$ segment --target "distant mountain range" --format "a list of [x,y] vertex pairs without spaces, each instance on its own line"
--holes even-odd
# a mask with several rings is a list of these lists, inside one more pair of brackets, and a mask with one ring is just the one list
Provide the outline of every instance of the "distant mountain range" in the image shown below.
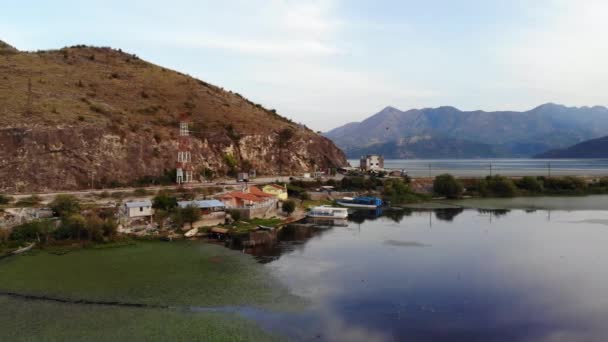
[[357,158],[363,154],[376,153],[382,154],[387,158],[481,158],[504,157],[531,157],[546,151],[565,148],[583,141],[600,137],[608,134],[608,109],[602,106],[586,107],[568,107],[552,103],[548,103],[525,112],[507,111],[488,112],[482,111],[463,111],[447,106],[436,108],[415,109],[404,111],[388,106],[378,113],[361,122],[352,122],[323,134],[344,150],[349,158]]
[[534,158],[608,158],[608,135],[600,138],[588,140],[569,147],[568,148],[551,150],[537,155]]

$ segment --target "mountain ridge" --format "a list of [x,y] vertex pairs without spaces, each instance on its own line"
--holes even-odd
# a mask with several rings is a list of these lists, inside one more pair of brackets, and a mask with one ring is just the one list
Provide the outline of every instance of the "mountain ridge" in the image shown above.
[[[553,103],[545,103],[525,112],[509,111],[500,111],[488,112],[480,110],[470,111],[463,111],[451,106],[432,108],[413,109],[402,111],[389,105],[379,112],[359,122],[352,122],[324,133],[326,137],[330,138],[352,158],[358,157],[355,152],[374,153],[374,147],[401,139],[427,135],[433,136],[437,141],[453,139],[491,145],[495,151],[504,151],[488,157],[528,157],[552,149],[565,147],[584,140],[601,136],[608,131],[608,108],[601,106],[569,107]],[[435,153],[429,149],[429,154],[412,155],[413,158],[429,158]],[[471,158],[477,154],[474,147],[470,154]],[[466,151],[461,151],[464,158],[468,155]],[[403,153],[385,156],[390,158]]]
[[608,136],[602,137],[585,141],[566,148],[550,150],[534,156],[534,158],[541,159],[553,159],[576,158],[608,158]]

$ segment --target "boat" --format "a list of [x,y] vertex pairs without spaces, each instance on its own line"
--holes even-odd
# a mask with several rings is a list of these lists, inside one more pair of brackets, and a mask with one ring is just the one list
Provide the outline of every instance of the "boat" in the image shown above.
[[188,238],[194,237],[198,232],[198,228],[192,228],[192,229],[185,233],[184,236]]
[[313,208],[307,213],[307,217],[314,218],[342,219],[348,218],[348,209],[344,208],[325,206],[319,206]]
[[11,252],[10,254],[15,255],[19,254],[24,253],[31,250],[36,244],[37,243],[31,243],[31,244],[25,247],[20,248]]
[[338,204],[346,207],[357,208],[374,209],[382,206],[383,204],[382,199],[375,197],[345,197],[335,202]]

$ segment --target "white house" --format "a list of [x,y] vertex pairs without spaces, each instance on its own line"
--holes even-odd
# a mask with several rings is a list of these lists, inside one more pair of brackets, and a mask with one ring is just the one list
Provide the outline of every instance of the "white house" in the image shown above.
[[384,157],[380,155],[368,155],[366,156],[362,156],[360,159],[360,169],[363,171],[380,170],[384,169]]
[[124,205],[124,215],[128,218],[144,217],[148,217],[152,216],[154,212],[152,206],[151,200],[143,200],[139,201],[126,202]]

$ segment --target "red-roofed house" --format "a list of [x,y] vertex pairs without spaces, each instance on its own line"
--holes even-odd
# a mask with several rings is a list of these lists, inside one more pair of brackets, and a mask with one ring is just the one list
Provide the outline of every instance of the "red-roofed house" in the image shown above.
[[243,218],[248,219],[256,217],[268,217],[276,215],[277,204],[277,200],[273,195],[264,193],[258,187],[251,187],[245,192],[235,191],[223,195],[219,198],[226,206],[230,210],[236,210],[240,212]]

